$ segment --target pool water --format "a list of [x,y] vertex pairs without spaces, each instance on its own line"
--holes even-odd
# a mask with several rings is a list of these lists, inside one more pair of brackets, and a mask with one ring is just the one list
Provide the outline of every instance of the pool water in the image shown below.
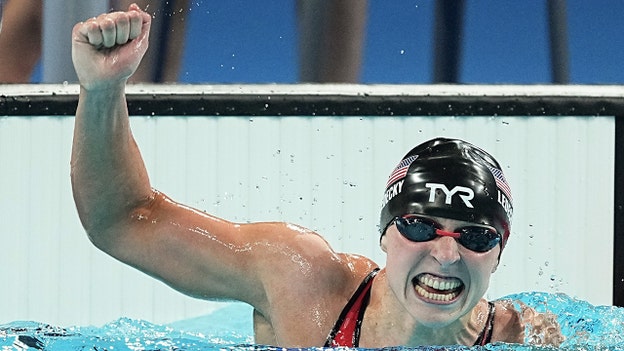
[[[279,348],[253,344],[253,334],[251,322],[251,308],[245,304],[233,303],[206,316],[181,321],[164,325],[153,324],[146,321],[121,318],[100,327],[86,326],[59,327],[31,321],[22,322],[18,321],[0,325],[0,351],[9,350],[91,350],[96,351],[111,350],[212,350],[216,351],[235,350],[283,350]],[[577,300],[565,295],[534,292],[513,295],[506,297],[519,300],[541,312],[547,309],[559,316],[559,322],[566,340],[559,348],[567,350],[624,350],[624,308],[608,306],[594,306],[584,301]],[[526,345],[499,344],[468,348],[463,346],[410,348],[400,347],[385,348],[384,350],[464,350],[471,349],[496,350],[553,350],[549,347],[538,347]]]

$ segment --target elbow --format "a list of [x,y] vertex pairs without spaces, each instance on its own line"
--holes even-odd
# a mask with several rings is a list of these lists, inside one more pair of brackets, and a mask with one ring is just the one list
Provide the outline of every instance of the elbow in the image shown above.
[[111,252],[115,246],[136,229],[138,225],[150,217],[155,205],[162,196],[157,191],[153,190],[149,196],[142,200],[135,203],[124,206],[81,206],[80,202],[76,200],[79,218],[89,240],[99,249],[106,252]]

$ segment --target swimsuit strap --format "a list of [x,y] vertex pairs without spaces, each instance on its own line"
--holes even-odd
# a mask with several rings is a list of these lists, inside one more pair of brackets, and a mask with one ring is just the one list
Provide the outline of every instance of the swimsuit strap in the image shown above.
[[493,302],[488,302],[489,309],[488,316],[483,329],[479,335],[473,346],[483,346],[490,343],[492,338],[495,313],[495,306]]
[[324,347],[336,347],[340,346],[353,347],[359,347],[360,329],[363,317],[370,298],[370,293],[373,280],[380,268],[377,268],[368,274],[343,309],[335,325],[331,331],[325,343]]

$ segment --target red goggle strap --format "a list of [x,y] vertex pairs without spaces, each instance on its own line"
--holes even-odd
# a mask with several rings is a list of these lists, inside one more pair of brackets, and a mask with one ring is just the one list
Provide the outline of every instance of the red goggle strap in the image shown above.
[[439,229],[435,229],[436,234],[440,236],[446,236],[456,238],[456,239],[460,237],[461,235],[460,233],[444,231]]

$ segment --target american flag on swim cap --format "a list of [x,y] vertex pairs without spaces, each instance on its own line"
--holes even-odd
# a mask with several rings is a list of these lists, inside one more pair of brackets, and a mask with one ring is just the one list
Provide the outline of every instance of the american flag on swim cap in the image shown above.
[[494,177],[498,189],[502,191],[511,203],[513,203],[512,195],[511,194],[511,190],[504,176],[503,172],[499,169],[492,167],[488,165],[488,168]]
[[393,171],[389,177],[386,187],[388,187],[392,184],[401,179],[405,177],[410,166],[412,162],[418,158],[418,155],[414,155],[406,158],[401,161]]

